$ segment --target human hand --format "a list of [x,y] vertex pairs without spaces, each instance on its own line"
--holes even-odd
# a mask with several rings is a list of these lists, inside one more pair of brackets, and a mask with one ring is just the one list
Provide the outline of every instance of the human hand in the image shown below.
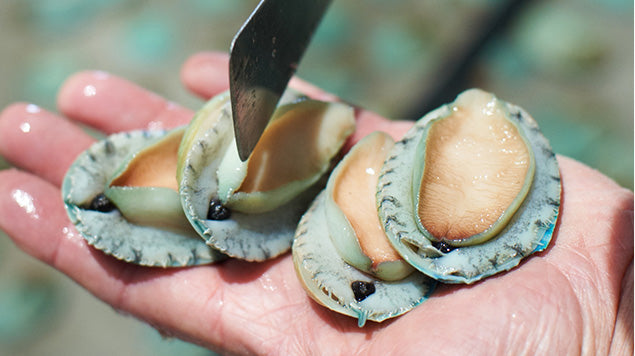
[[[20,169],[0,171],[0,226],[22,250],[62,271],[105,302],[152,325],[167,335],[173,335],[224,353],[273,355],[320,354],[364,355],[431,354],[507,355],[512,354],[624,354],[633,352],[633,194],[596,171],[570,159],[559,156],[563,190],[560,220],[549,249],[524,261],[519,267],[469,286],[441,286],[428,301],[401,317],[380,324],[370,323],[360,330],[356,320],[324,309],[307,297],[296,276],[289,254],[261,264],[230,260],[214,265],[172,269],[147,268],[121,262],[92,248],[76,231],[65,213],[59,189],[63,176],[75,157],[95,141],[76,124],[84,124],[107,133],[142,128],[168,128],[187,123],[194,113],[119,78],[100,72],[84,72],[71,77],[60,90],[58,107],[66,119],[25,103],[11,105],[0,114],[0,154]],[[226,55],[209,53],[193,56],[181,71],[186,87],[206,99],[228,88]],[[388,121],[367,111],[358,111],[358,128],[348,146],[373,130],[383,130],[398,138],[412,123]],[[297,79],[293,85],[315,97],[329,100],[333,97]]]

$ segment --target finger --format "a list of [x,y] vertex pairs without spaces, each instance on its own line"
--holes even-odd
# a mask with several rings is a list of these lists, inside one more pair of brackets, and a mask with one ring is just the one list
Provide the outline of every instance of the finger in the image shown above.
[[229,57],[226,53],[218,52],[202,52],[191,56],[183,65],[181,72],[181,79],[186,88],[196,95],[204,99],[208,99],[220,93],[229,89]]
[[193,114],[191,110],[184,108],[130,82],[121,78],[103,72],[93,71],[76,73],[63,84],[58,97],[58,106],[60,111],[68,117],[108,133],[148,128],[152,129],[171,128],[188,123]]
[[[121,283],[116,277],[121,273],[117,271],[116,261],[94,251],[76,231],[66,215],[60,195],[59,189],[44,180],[24,172],[13,169],[0,172],[0,228],[8,234],[17,246],[29,254],[69,275],[99,297],[113,299],[122,289]],[[111,273],[108,277],[106,273],[108,269]]]
[[[191,92],[205,99],[210,98],[220,93],[229,89],[229,54],[222,52],[203,52],[191,56],[184,64],[181,71],[181,77],[184,84]],[[332,101],[337,100],[336,96],[329,94],[315,86],[296,77],[293,77],[288,85],[315,99],[327,101]]]
[[562,192],[561,213],[551,247],[542,257],[552,265],[557,267],[570,284],[580,305],[585,306],[594,305],[598,308],[582,308],[580,312],[584,320],[588,321],[588,325],[595,326],[592,332],[599,340],[610,340],[618,309],[623,278],[633,259],[633,194],[600,173],[580,163],[565,157],[558,157],[561,172]]
[[[255,348],[264,341],[245,335],[258,335],[262,338],[268,332],[273,332],[267,319],[282,318],[288,326],[298,313],[276,313],[277,308],[284,307],[294,309],[293,301],[302,309],[308,309],[308,301],[294,274],[290,256],[256,265],[239,261],[229,261],[223,265],[176,269],[147,268],[121,262],[90,247],[69,222],[60,197],[60,191],[48,182],[27,173],[13,169],[0,172],[0,229],[4,230],[22,250],[63,272],[96,296],[117,309],[133,315],[159,328],[168,335],[174,335],[222,346],[237,353],[243,345],[249,343]],[[259,322],[253,322],[259,315],[264,318]],[[236,283],[223,283],[226,278]],[[286,287],[278,291],[278,285]],[[253,296],[254,292],[258,293],[258,299]]]
[[[150,320],[150,313],[155,312],[161,303],[161,299],[155,295],[149,296],[152,292],[161,294],[160,286],[167,288],[166,282],[158,277],[167,271],[160,269],[143,268],[124,263],[93,249],[75,229],[70,222],[64,209],[59,190],[51,184],[27,173],[12,169],[0,171],[0,228],[8,234],[17,246],[29,254],[66,274],[99,298],[119,309],[123,309]],[[177,302],[170,308],[162,304],[165,310],[175,309],[183,311]]]
[[627,266],[633,259],[633,193],[617,184],[612,180],[599,172],[572,159],[565,157],[558,157],[561,172],[562,192],[562,207],[554,247],[545,257],[555,260],[563,268],[563,272],[575,279],[584,280],[586,276],[576,274],[583,265],[605,273],[605,278],[596,279],[598,284],[609,283],[613,286],[599,289],[607,291],[619,290],[618,286]]
[[345,151],[349,149],[361,139],[374,131],[382,131],[387,133],[396,141],[402,138],[405,133],[413,126],[414,122],[410,121],[394,121],[386,119],[372,112],[364,110],[358,110],[356,113],[356,130],[349,138],[344,147]]
[[[59,190],[49,183],[27,173],[13,169],[0,172],[0,227],[23,251],[63,272],[97,297],[114,307],[155,323],[171,325],[179,325],[173,314],[181,312],[182,316],[189,316],[180,301],[189,302],[187,293],[196,294],[191,290],[184,290],[180,300],[176,301],[163,295],[169,289],[170,279],[159,277],[173,273],[160,269],[150,269],[124,263],[93,249],[71,224],[64,209]],[[184,329],[190,323],[181,323]],[[165,305],[166,300],[173,305]]]
[[8,107],[0,113],[0,154],[13,164],[37,175],[55,185],[60,185],[66,171],[78,154],[95,141],[80,128],[67,120],[59,117],[32,104],[18,103]]
[[[195,94],[203,98],[209,98],[229,88],[229,57],[226,53],[214,52],[206,52],[193,55],[185,63],[181,72],[181,78],[187,88]],[[349,140],[345,148],[347,149],[371,132],[380,130],[388,133],[397,140],[412,126],[412,122],[404,121],[391,121],[371,112],[362,109],[356,110],[357,130]],[[327,101],[339,101],[337,97],[299,78],[295,77],[290,80],[290,86],[315,99]]]
[[[594,249],[596,254],[601,249],[612,249],[626,253],[632,257],[633,253],[633,192],[621,187],[611,179],[599,172],[570,158],[558,156],[558,161],[560,166],[562,186],[562,203],[560,227],[558,234],[558,244],[565,244],[570,248],[577,248]],[[612,258],[619,257],[612,253],[607,253]]]

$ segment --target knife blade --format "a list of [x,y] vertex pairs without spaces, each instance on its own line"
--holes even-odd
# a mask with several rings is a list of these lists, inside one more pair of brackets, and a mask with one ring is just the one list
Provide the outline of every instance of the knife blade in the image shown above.
[[230,74],[230,92],[236,142],[240,159],[244,162],[252,151],[265,128],[276,106],[290,79],[295,72],[314,32],[332,0],[262,0],[232,40],[229,68]]

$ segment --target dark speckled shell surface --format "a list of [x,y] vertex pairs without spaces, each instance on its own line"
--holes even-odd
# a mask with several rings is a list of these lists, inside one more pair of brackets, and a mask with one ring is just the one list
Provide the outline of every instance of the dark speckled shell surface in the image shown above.
[[66,175],[62,187],[63,200],[70,219],[89,244],[105,253],[125,261],[145,266],[176,267],[205,264],[225,259],[224,255],[206,245],[204,240],[194,234],[186,235],[150,227],[131,224],[116,210],[109,212],[98,212],[86,208],[94,197],[103,192],[105,186],[110,178],[129,155],[139,150],[164,135],[165,131],[133,131],[113,135],[95,144],[78,156]]

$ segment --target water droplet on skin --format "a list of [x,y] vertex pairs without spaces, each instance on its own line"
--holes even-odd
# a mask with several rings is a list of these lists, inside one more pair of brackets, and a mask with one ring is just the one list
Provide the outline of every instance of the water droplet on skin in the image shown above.
[[83,89],[83,95],[87,97],[92,97],[96,95],[97,93],[96,87],[92,85],[86,85]]
[[18,189],[17,189],[12,192],[11,196],[20,208],[22,208],[31,218],[35,219],[39,219],[40,217],[37,211],[34,203],[34,199],[28,192]]
[[274,292],[278,289],[276,285],[276,283],[271,277],[269,274],[265,273],[259,280],[260,283],[263,289]]
[[72,235],[72,230],[68,227],[66,226],[62,228],[62,232],[66,237],[70,237],[71,233]]
[[152,121],[148,123],[147,128],[150,130],[160,130],[164,129],[164,126],[162,122],[158,121]]
[[93,77],[96,79],[100,80],[104,80],[110,77],[109,73],[104,71],[94,71],[93,73]]
[[31,130],[31,125],[27,122],[23,122],[25,123],[20,124],[19,129],[24,133],[29,133]]
[[33,114],[41,112],[41,108],[38,106],[34,104],[28,104],[26,107],[26,112]]
[[87,242],[86,241],[72,226],[66,226],[62,228],[62,233],[64,238],[69,241],[79,246],[83,245]]
[[168,101],[165,106],[165,109],[168,111],[172,111],[179,110],[180,108],[179,104],[176,104],[178,103],[172,101]]

